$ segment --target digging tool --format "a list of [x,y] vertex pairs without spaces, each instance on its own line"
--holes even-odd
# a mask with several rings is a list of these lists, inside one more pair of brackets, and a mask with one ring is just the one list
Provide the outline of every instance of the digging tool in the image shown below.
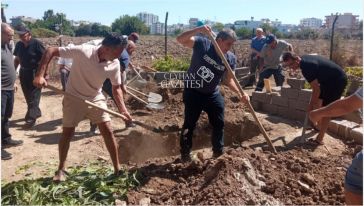
[[305,132],[307,128],[308,121],[309,115],[307,112],[305,118],[303,125],[302,132],[300,139],[300,143],[304,143],[305,141],[305,137],[304,139]]
[[156,93],[150,92],[147,94],[144,93],[129,86],[125,86],[129,89],[132,90],[132,91],[144,96],[148,97],[148,102],[155,103],[159,103],[163,100],[162,96]]
[[[212,33],[210,31],[208,34],[218,54],[222,60],[224,64],[227,69],[227,71],[233,78],[233,79],[241,94],[244,95],[244,92],[234,74],[229,64],[225,58],[225,57],[217,43]],[[264,128],[257,117],[255,112],[250,102],[248,100],[248,107],[251,113],[259,127],[259,128],[268,144],[271,150],[275,153],[277,153],[276,149],[275,148],[267,134]]]
[[134,94],[129,91],[126,92],[138,101],[141,102],[146,105],[147,108],[154,109],[163,109],[164,107],[164,105],[152,102],[147,102],[144,100],[140,98]]
[[146,66],[141,66],[141,68],[147,71],[152,72],[158,72],[158,71],[150,67]]
[[81,99],[81,98],[66,92],[51,85],[47,85],[46,87],[51,90],[59,94],[61,94],[73,98],[73,99],[81,101],[88,105],[113,115],[117,117],[124,119],[122,120],[128,119],[128,118],[121,114],[110,110],[105,108],[103,108],[98,105],[91,102],[90,101]]

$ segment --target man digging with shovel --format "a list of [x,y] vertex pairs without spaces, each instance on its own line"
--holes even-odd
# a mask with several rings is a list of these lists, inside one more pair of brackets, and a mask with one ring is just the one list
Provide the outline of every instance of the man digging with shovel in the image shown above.
[[63,98],[63,129],[62,136],[59,142],[59,164],[58,169],[53,179],[55,181],[64,181],[66,178],[65,163],[70,144],[71,139],[74,135],[75,129],[79,122],[88,117],[92,122],[97,124],[110,154],[114,169],[114,173],[118,174],[120,168],[117,145],[113,133],[108,113],[95,108],[89,108],[84,102],[75,100],[71,96],[76,96],[84,100],[87,100],[103,108],[107,108],[105,98],[101,91],[103,83],[108,77],[111,80],[113,93],[118,109],[125,117],[124,121],[131,123],[132,119],[125,106],[123,99],[123,94],[121,88],[120,65],[118,59],[121,53],[127,45],[127,39],[115,33],[112,33],[107,35],[99,46],[83,45],[71,47],[52,47],[48,48],[42,58],[39,70],[33,82],[35,86],[40,87],[47,86],[47,82],[44,78],[50,60],[55,56],[60,56],[64,58],[73,58],[73,65],[66,88],[66,93],[70,93]]
[[[191,63],[187,73],[195,78],[188,81],[195,81],[200,83],[192,84],[185,84],[183,99],[185,106],[185,117],[180,139],[181,155],[182,161],[191,161],[190,153],[192,148],[192,136],[197,122],[202,111],[205,111],[208,115],[209,121],[213,128],[211,140],[212,144],[213,156],[216,158],[223,154],[224,138],[223,140],[224,117],[224,99],[219,90],[219,85],[222,80],[231,89],[238,94],[239,98],[246,104],[249,100],[249,96],[241,94],[230,73],[226,73],[227,69],[212,43],[208,38],[196,35],[200,33],[209,35],[211,28],[207,26],[201,26],[183,33],[177,37],[177,41],[184,46],[193,49]],[[236,35],[234,31],[229,29],[225,29],[218,33],[216,39],[217,43],[224,54],[231,67],[235,68],[236,57],[229,51],[236,40]]]

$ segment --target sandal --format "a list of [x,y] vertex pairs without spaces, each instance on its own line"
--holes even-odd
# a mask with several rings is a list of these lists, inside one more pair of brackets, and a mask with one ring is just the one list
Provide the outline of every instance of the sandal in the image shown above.
[[316,139],[309,139],[308,142],[315,145],[324,145],[323,141],[322,140],[320,141]]
[[53,177],[53,181],[56,182],[64,182],[66,180],[66,176],[67,176],[70,174],[64,170],[58,170],[55,172],[55,176]]

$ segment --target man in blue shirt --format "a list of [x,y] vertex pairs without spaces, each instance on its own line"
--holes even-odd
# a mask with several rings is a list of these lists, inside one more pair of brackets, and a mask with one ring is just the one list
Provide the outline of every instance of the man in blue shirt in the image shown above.
[[[185,117],[180,139],[181,155],[182,161],[191,161],[190,153],[192,148],[192,136],[197,122],[202,111],[205,111],[208,115],[209,121],[213,128],[212,136],[213,156],[216,157],[222,155],[224,143],[223,137],[224,119],[224,99],[219,90],[219,85],[222,81],[231,89],[236,92],[241,100],[245,103],[249,102],[249,97],[245,94],[240,93],[238,87],[235,83],[231,74],[226,71],[227,69],[212,43],[208,38],[195,35],[201,33],[207,36],[211,32],[211,28],[205,25],[185,32],[177,37],[177,41],[184,46],[193,49],[190,67],[187,72],[188,80],[185,79],[185,87],[183,96],[183,100],[185,105]],[[234,31],[230,29],[225,29],[217,34],[216,40],[222,52],[232,68],[235,68],[236,63],[236,58],[234,54],[229,51],[236,40],[236,35]],[[190,83],[194,80],[194,84]]]
[[263,59],[261,58],[260,53],[265,43],[265,37],[263,34],[263,29],[261,28],[257,28],[256,31],[256,37],[252,38],[251,45],[251,51],[252,51],[251,55],[250,70],[250,74],[251,76],[247,85],[244,86],[251,86],[256,84],[256,72],[258,67],[258,70],[263,62]]

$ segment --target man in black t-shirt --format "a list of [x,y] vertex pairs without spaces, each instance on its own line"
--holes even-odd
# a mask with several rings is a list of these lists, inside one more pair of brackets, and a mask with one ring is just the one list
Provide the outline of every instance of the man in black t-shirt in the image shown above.
[[[347,77],[343,69],[338,65],[331,61],[320,56],[314,55],[304,55],[300,57],[292,52],[285,52],[282,57],[285,67],[289,67],[295,70],[299,68],[301,69],[302,74],[305,78],[310,84],[312,88],[312,94],[307,113],[318,107],[325,106],[341,98],[341,96],[347,84]],[[316,143],[323,144],[324,133],[326,133],[330,119],[331,118],[322,118],[322,121],[318,125],[320,130],[318,136],[317,134]]]
[[16,77],[16,71],[14,67],[13,55],[12,54],[9,43],[13,39],[14,31],[9,25],[5,23],[1,23],[1,85],[1,143],[2,147],[1,156],[2,160],[12,159],[12,155],[8,152],[4,150],[4,147],[21,145],[24,142],[20,140],[13,140],[11,135],[9,131],[9,118],[11,118],[13,112],[14,100],[14,93],[17,87],[15,83]]
[[16,32],[19,36],[20,40],[15,47],[14,54],[16,57],[14,61],[15,69],[20,63],[21,67],[19,74],[19,77],[21,85],[26,101],[28,107],[27,112],[25,116],[26,126],[31,127],[35,125],[36,119],[41,116],[41,111],[39,107],[40,100],[41,94],[41,88],[38,88],[33,85],[33,80],[37,71],[39,64],[45,49],[42,43],[38,40],[32,37],[30,30],[22,24],[15,27]]
[[[224,141],[223,137],[224,119],[224,99],[219,90],[219,84],[223,81],[231,89],[238,94],[239,97],[245,104],[249,98],[246,94],[240,94],[238,87],[235,83],[232,76],[227,72],[224,64],[211,41],[205,37],[196,35],[200,33],[207,35],[211,32],[211,28],[207,26],[201,26],[183,33],[177,37],[177,41],[184,46],[193,49],[191,63],[184,80],[184,86],[183,101],[185,105],[185,117],[180,139],[181,155],[181,160],[186,161],[191,160],[190,154],[192,147],[192,136],[197,122],[202,111],[207,113],[209,121],[213,128],[211,140],[213,148],[213,157],[219,157],[223,152]],[[231,67],[235,69],[236,61],[235,55],[229,51],[236,40],[235,32],[229,29],[225,29],[217,35],[216,40]]]

